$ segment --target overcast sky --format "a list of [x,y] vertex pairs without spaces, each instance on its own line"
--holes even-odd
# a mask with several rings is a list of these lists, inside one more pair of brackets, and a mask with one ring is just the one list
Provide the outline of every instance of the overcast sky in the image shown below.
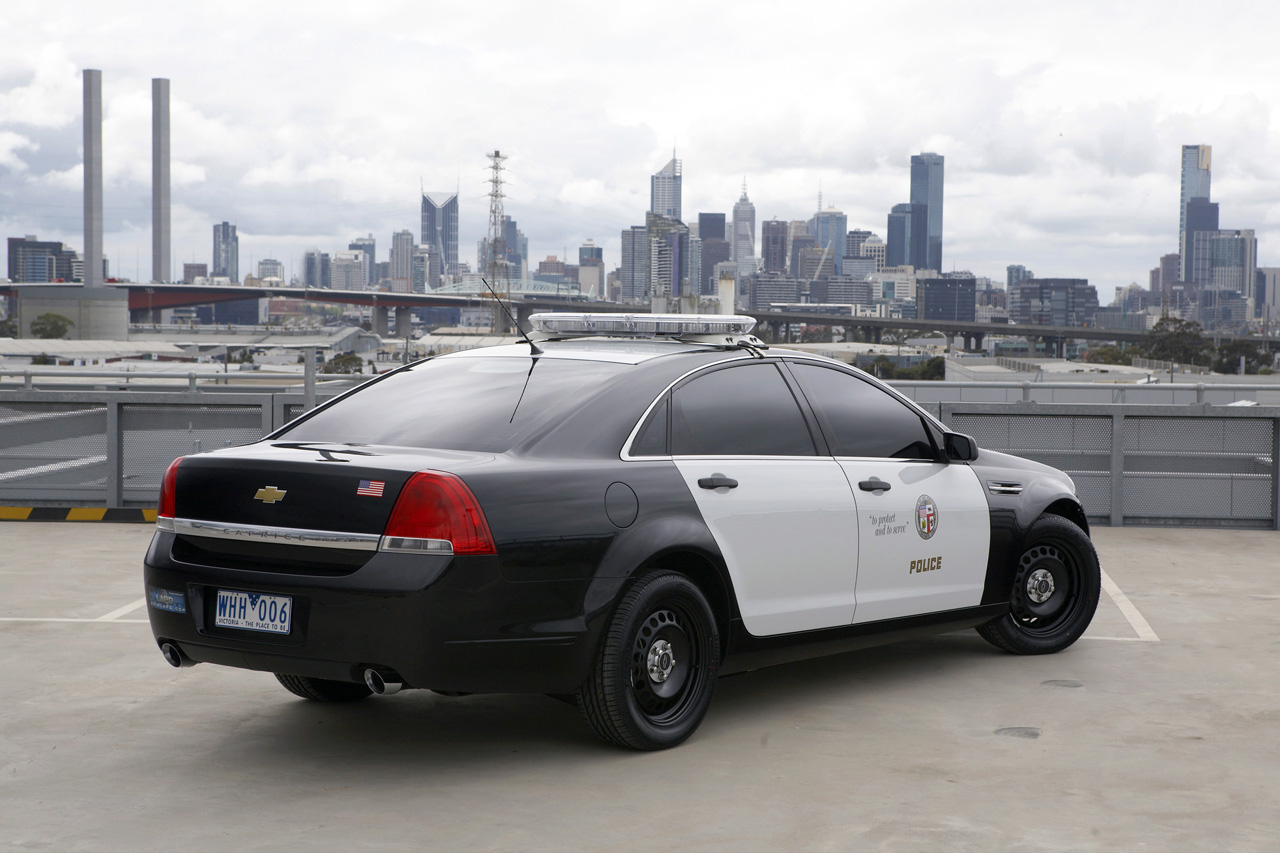
[[305,248],[337,251],[371,231],[385,261],[393,230],[419,231],[419,189],[461,191],[460,257],[471,262],[488,223],[486,151],[509,154],[506,209],[529,238],[531,263],[594,237],[611,269],[619,263],[619,231],[644,220],[651,174],[667,163],[674,145],[683,164],[685,220],[701,211],[730,213],[745,176],[758,219],[811,217],[819,196],[883,238],[888,208],[908,200],[909,156],[927,150],[946,155],[944,265],[1003,280],[1006,264],[1023,263],[1042,277],[1087,277],[1108,303],[1116,286],[1138,281],[1177,245],[1180,145],[1213,145],[1213,200],[1221,204],[1221,227],[1257,230],[1260,265],[1280,264],[1279,8],[1259,1],[1227,6],[1201,3],[705,2],[427,2],[403,3],[233,2],[173,5],[98,0],[0,5],[0,237],[34,234],[83,249],[81,70],[103,70],[106,252],[115,275],[150,280],[150,78],[171,79],[173,261],[177,277],[184,261],[211,262],[213,225],[225,219],[239,226],[241,277],[262,257],[279,257],[293,273]]

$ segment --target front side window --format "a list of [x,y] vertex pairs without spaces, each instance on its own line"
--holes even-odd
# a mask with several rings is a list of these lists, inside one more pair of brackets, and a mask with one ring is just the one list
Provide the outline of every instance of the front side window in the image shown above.
[[815,444],[796,400],[777,367],[771,363],[756,363],[717,370],[699,375],[672,392],[670,445],[672,455],[793,456],[816,456]]
[[936,450],[920,415],[886,392],[855,376],[836,369],[806,363],[791,363],[792,372],[827,433],[835,456],[916,459],[936,459]]

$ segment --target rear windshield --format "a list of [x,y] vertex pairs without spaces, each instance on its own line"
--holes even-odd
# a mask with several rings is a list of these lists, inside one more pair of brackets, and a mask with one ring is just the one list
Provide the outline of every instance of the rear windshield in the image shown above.
[[276,437],[296,441],[391,445],[502,453],[546,424],[564,417],[598,385],[629,367],[614,362],[521,357],[435,358],[378,382],[343,399]]

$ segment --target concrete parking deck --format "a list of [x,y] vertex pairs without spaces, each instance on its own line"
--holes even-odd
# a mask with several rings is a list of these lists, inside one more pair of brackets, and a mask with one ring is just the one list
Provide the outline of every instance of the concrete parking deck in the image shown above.
[[295,698],[265,674],[217,668],[170,669],[152,643],[141,596],[140,561],[151,531],[147,525],[0,522],[0,848],[26,850],[494,849],[505,850],[1274,850],[1280,841],[1280,533],[1137,528],[1095,530],[1095,540],[1111,583],[1087,638],[1055,657],[1021,658],[996,652],[971,631],[722,679],[707,720],[687,745],[660,754],[629,754],[596,742],[571,707],[540,696],[444,697],[420,690],[346,706],[321,706]]

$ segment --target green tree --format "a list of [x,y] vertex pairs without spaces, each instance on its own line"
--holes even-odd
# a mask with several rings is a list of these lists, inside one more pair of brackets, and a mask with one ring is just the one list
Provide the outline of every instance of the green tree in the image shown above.
[[18,331],[17,318],[12,316],[0,321],[0,337],[14,338],[18,338]]
[[1113,345],[1109,345],[1092,348],[1088,351],[1085,357],[1086,362],[1094,364],[1125,365],[1130,365],[1132,361],[1131,354]]
[[326,362],[323,366],[321,372],[326,373],[339,373],[344,374],[363,373],[364,359],[355,353],[343,353]]
[[1262,366],[1269,366],[1270,360],[1266,354],[1251,342],[1243,340],[1224,341],[1218,348],[1213,366],[1215,372],[1226,374],[1235,374],[1239,372],[1241,358],[1245,358],[1245,374],[1257,374]]
[[54,313],[47,313],[39,316],[33,320],[30,327],[33,337],[41,339],[64,339],[69,331],[75,324],[72,320],[62,315]]
[[1186,364],[1208,365],[1212,359],[1212,345],[1202,337],[1203,328],[1197,322],[1171,317],[1162,317],[1152,329],[1142,347],[1145,357],[1154,360]]

